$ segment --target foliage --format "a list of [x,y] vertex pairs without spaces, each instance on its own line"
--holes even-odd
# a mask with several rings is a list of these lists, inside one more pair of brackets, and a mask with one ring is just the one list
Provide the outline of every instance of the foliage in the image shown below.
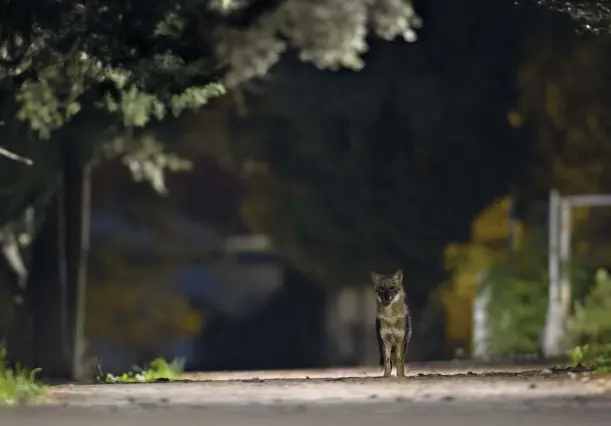
[[141,136],[138,144],[131,149],[126,149],[129,141],[124,137],[118,137],[103,146],[104,152],[108,154],[105,158],[111,158],[119,155],[123,153],[121,160],[124,165],[128,167],[135,181],[146,181],[150,183],[155,191],[159,194],[164,195],[168,193],[165,176],[165,171],[174,172],[190,170],[193,164],[190,161],[182,158],[175,154],[166,152],[162,143],[156,138],[149,134]]
[[[499,253],[498,260],[485,276],[481,286],[490,288],[491,294],[488,310],[489,346],[494,353],[501,354],[532,353],[539,351],[540,336],[544,326],[546,317],[548,297],[547,258],[546,242],[544,233],[532,230],[525,234],[523,246],[517,249],[506,249]],[[586,285],[581,269],[574,264],[571,268],[571,275],[574,288],[579,288]]]
[[579,38],[556,36],[552,38],[545,36],[533,40],[532,48],[517,77],[519,96],[516,108],[523,126],[532,131],[536,139],[537,163],[529,177],[529,182],[537,182],[525,189],[528,194],[554,187],[565,193],[608,191],[611,187],[611,174],[606,166],[611,160],[611,151],[608,141],[611,136],[611,127],[607,118],[611,112],[611,94],[608,83],[611,70],[608,52],[609,43],[592,37]]
[[528,281],[513,278],[503,280],[497,279],[498,286],[493,293],[489,307],[489,347],[493,353],[502,354],[534,353],[538,351],[540,334],[544,326],[547,307],[547,283],[543,281]]
[[5,348],[0,346],[0,405],[3,404],[11,405],[23,403],[40,396],[44,394],[45,388],[42,384],[37,381],[35,376],[41,369],[35,369],[31,371],[18,366],[14,369],[10,368],[7,364],[6,352]]
[[201,106],[208,98],[210,78],[217,74],[215,54],[232,65],[226,81],[235,84],[251,77],[264,75],[290,43],[301,50],[301,58],[324,68],[344,66],[360,69],[364,64],[359,57],[367,48],[366,39],[369,24],[379,36],[391,40],[400,35],[410,42],[417,38],[411,26],[420,26],[420,20],[408,0],[360,0],[347,3],[340,0],[327,0],[313,4],[302,0],[270,1],[178,1],[157,2],[154,8],[141,0],[129,2],[88,2],[52,3],[34,13],[10,2],[0,19],[0,43],[3,47],[0,80],[16,76],[18,97],[22,104],[18,117],[28,120],[41,137],[49,137],[51,131],[64,124],[81,111],[81,99],[93,86],[101,91],[105,106],[112,111],[117,94],[140,112],[134,125],[142,125],[153,115],[162,118],[165,104],[171,104],[174,112],[186,106]]
[[184,370],[184,359],[175,358],[170,364],[163,358],[159,357],[151,361],[147,367],[142,367],[134,366],[132,371],[116,376],[108,373],[104,379],[108,383],[133,383],[140,382],[145,383],[163,380],[174,380],[180,377],[180,376]]
[[574,347],[570,354],[571,363],[574,367],[581,365],[590,365],[596,367],[596,372],[603,373],[611,373],[611,344],[593,345],[586,344]]
[[571,351],[571,364],[574,366],[586,364],[589,357],[589,345],[585,344],[587,345],[577,346]]
[[[401,36],[410,42],[417,38],[412,28],[421,24],[409,0],[361,0],[349,2],[328,0],[313,3],[301,0],[203,0],[157,1],[154,8],[142,0],[110,2],[97,1],[48,2],[32,8],[29,3],[11,2],[2,5],[0,16],[0,86],[3,98],[17,97],[18,111],[3,107],[0,119],[16,128],[13,116],[28,124],[38,137],[48,139],[54,131],[84,116],[89,128],[85,139],[95,135],[103,145],[111,140],[110,149],[103,149],[103,154],[120,155],[138,179],[148,179],[161,194],[166,192],[163,174],[166,170],[184,170],[189,164],[151,143],[151,135],[133,136],[132,128],[141,128],[165,117],[170,112],[175,116],[185,109],[197,109],[224,92],[224,85],[235,85],[255,76],[263,76],[289,46],[301,49],[301,58],[323,68],[350,67],[357,70],[364,66],[360,55],[367,50],[366,38],[371,27],[376,34],[388,40]],[[14,140],[14,152],[21,152],[21,137]],[[93,105],[100,111],[91,113]],[[91,123],[99,129],[92,132]],[[178,159],[182,164],[173,169]]]
[[[502,45],[510,53],[513,47],[502,34],[511,23],[489,18],[504,15],[503,5],[476,0],[468,9],[451,2],[435,2],[436,26],[413,48],[372,39],[366,67],[358,73],[323,73],[303,65],[295,55],[274,68],[274,76],[261,95],[247,97],[249,116],[236,127],[233,147],[236,167],[249,189],[243,208],[244,219],[254,230],[271,236],[277,250],[284,253],[314,281],[326,286],[364,285],[370,269],[389,270],[403,265],[413,297],[426,297],[429,291],[447,278],[443,266],[443,253],[448,243],[468,241],[472,219],[495,199],[506,193],[524,149],[523,140],[517,140],[508,124],[506,106],[511,96],[512,64],[492,53]],[[437,64],[432,64],[422,52],[442,47]],[[482,31],[490,31],[490,37],[480,44]]]
[[583,301],[575,303],[573,314],[569,317],[567,325],[567,337],[569,345],[578,345],[583,344],[598,345],[609,344],[611,341],[611,318],[609,314],[611,307],[611,279],[605,270],[601,269],[596,272],[595,284],[591,291]]
[[[302,61],[312,63],[319,68],[335,70],[344,67],[358,71],[364,67],[362,56],[368,49],[367,39],[372,33],[388,41],[400,37],[409,42],[417,41],[415,29],[420,28],[422,21],[413,8],[410,0],[327,0],[314,2],[303,0],[270,1],[250,0],[233,0],[235,21],[251,21],[247,28],[228,26],[219,29],[219,52],[232,66],[225,81],[231,86],[252,78],[264,76],[289,47],[296,48]],[[248,11],[258,7],[266,10],[254,19],[250,20]],[[264,3],[276,5],[265,8]]]
[[[0,85],[3,101],[1,117],[11,131],[6,141],[16,153],[24,151],[23,140],[32,137],[18,130],[23,122],[32,130],[36,138],[49,139],[63,127],[70,124],[70,130],[51,141],[56,150],[61,151],[66,139],[76,139],[86,161],[96,161],[109,156],[121,156],[136,176],[150,181],[161,194],[166,192],[163,175],[166,170],[184,170],[189,164],[182,159],[178,166],[174,154],[167,154],[160,143],[151,144],[152,134],[140,135],[132,130],[144,127],[171,114],[176,116],[186,109],[196,109],[207,103],[209,99],[224,94],[224,88],[218,81],[220,76],[207,40],[193,30],[199,17],[189,1],[157,3],[155,9],[142,2],[47,2],[43,7],[31,9],[26,3],[7,3],[0,17]],[[32,155],[42,161],[43,170],[50,162],[56,169],[55,157]],[[47,150],[39,144],[34,151]],[[53,176],[47,176],[47,182],[53,182]]]
[[[43,139],[49,138],[52,131],[64,125],[82,111],[82,102],[95,101],[95,105],[112,113],[119,113],[125,126],[143,127],[152,118],[163,119],[168,108],[176,115],[184,108],[202,106],[211,97],[222,93],[222,86],[209,81],[213,74],[204,51],[196,51],[189,62],[176,51],[187,38],[195,47],[195,42],[181,32],[171,35],[161,34],[155,29],[167,19],[163,11],[143,16],[151,20],[143,23],[150,34],[144,35],[149,43],[163,44],[168,42],[173,43],[161,52],[155,52],[150,56],[129,57],[125,50],[138,50],[127,41],[122,45],[105,46],[117,40],[100,40],[91,28],[97,22],[85,22],[89,18],[81,16],[83,28],[75,25],[72,31],[62,32],[52,23],[45,21],[31,23],[42,26],[29,34],[31,44],[25,51],[8,53],[21,56],[14,58],[19,64],[6,70],[2,80],[8,80],[17,89],[17,99],[21,105],[17,115],[18,119],[28,121],[32,129]],[[77,19],[77,10],[57,11],[61,20]],[[108,8],[107,3],[88,2],[86,8]],[[124,10],[116,12],[126,15],[129,11]],[[75,8],[86,7],[76,3]],[[100,49],[115,49],[105,52]],[[176,93],[177,83],[181,85]],[[137,21],[129,24],[137,26]],[[113,22],[106,22],[110,27]],[[17,77],[10,78],[17,72]]]
[[[558,188],[563,194],[606,192],[611,188],[611,175],[605,166],[611,161],[611,153],[608,142],[611,132],[607,118],[611,111],[607,81],[611,67],[607,53],[609,46],[608,42],[589,35],[577,38],[569,31],[563,34],[557,32],[552,38],[548,34],[533,39],[530,50],[518,73],[517,82],[519,96],[515,114],[512,118],[512,125],[528,130],[534,137],[535,156],[533,166],[524,177],[525,184],[521,185],[520,192],[523,201],[538,200],[547,195],[550,187]],[[603,210],[598,217],[594,209],[574,208],[573,213],[573,262],[589,270],[607,261],[608,246],[603,236],[608,225],[608,215]],[[574,300],[580,300],[588,293],[591,282],[573,267],[572,292]],[[544,296],[547,279],[532,276],[529,281],[533,287],[540,288],[539,295]],[[534,224],[540,220],[535,208],[530,218]],[[533,333],[528,347],[536,348],[536,337]],[[542,257],[540,267],[542,272],[546,267]]]
[[[452,243],[445,247],[445,259],[446,267],[452,272],[451,285],[441,291],[441,299],[444,304],[447,316],[446,332],[449,340],[455,342],[461,342],[463,346],[468,346],[471,341],[472,321],[472,306],[476,292],[477,283],[484,272],[493,265],[497,257],[498,249],[507,247],[512,228],[509,220],[512,200],[509,196],[494,202],[484,210],[474,219],[470,242],[463,244]],[[515,241],[519,243],[521,225],[517,220],[514,226]]]
[[536,0],[538,4],[546,6],[554,10],[567,14],[577,21],[586,31],[590,31],[597,34],[608,35],[611,33],[611,2],[608,0]]

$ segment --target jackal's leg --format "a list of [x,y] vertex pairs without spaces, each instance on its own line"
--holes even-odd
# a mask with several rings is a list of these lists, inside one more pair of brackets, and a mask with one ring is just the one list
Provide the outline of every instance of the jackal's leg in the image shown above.
[[384,359],[384,377],[389,377],[391,376],[392,366],[391,362],[392,346],[389,342],[384,342],[384,355],[383,353]]
[[396,361],[397,377],[404,377],[405,375],[405,353],[406,347],[404,343],[405,342],[400,342],[396,347]]
[[379,365],[382,366],[384,365],[384,343],[381,334],[380,322],[379,319],[376,319],[375,326],[375,331],[377,340],[379,356]]

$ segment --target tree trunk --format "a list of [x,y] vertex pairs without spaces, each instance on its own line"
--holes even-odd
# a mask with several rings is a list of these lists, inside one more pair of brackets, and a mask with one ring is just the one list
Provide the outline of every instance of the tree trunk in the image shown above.
[[[32,351],[33,332],[32,323],[33,318],[31,305],[25,293],[12,294],[10,302],[12,304],[8,317],[8,322],[6,330],[6,336],[0,336],[5,338],[0,339],[0,346],[6,346],[8,360],[11,365],[18,364],[27,368],[32,368],[35,364],[35,362]],[[18,276],[11,274],[10,279],[15,281],[14,286],[17,287]]]
[[60,189],[48,209],[46,217],[34,243],[31,268],[30,288],[34,314],[34,351],[37,366],[43,369],[42,373],[44,377],[56,379],[79,379],[83,377],[82,364],[82,357],[84,350],[83,334],[85,310],[86,284],[86,266],[89,242],[90,194],[90,167],[80,161],[78,149],[74,144],[68,143],[64,152]]
[[31,265],[29,288],[34,316],[34,342],[35,366],[42,368],[42,375],[47,378],[56,379],[68,379],[71,374],[71,368],[69,360],[69,334],[67,318],[67,289],[64,268],[63,219],[62,190],[60,188],[48,207],[44,220],[34,242]]
[[68,143],[64,154],[63,177],[64,197],[63,201],[65,222],[66,275],[68,312],[68,321],[70,328],[71,354],[71,378],[78,380],[84,377],[83,360],[85,350],[84,331],[86,296],[87,262],[89,247],[91,167],[81,159],[78,143]]

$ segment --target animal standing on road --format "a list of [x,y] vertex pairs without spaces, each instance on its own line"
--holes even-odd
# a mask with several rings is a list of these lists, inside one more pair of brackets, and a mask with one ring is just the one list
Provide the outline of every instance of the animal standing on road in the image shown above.
[[384,377],[390,377],[393,364],[392,356],[394,353],[394,363],[398,377],[405,377],[405,358],[412,331],[411,317],[403,285],[403,272],[399,270],[391,275],[386,275],[372,272],[371,275],[375,288],[377,313],[376,318],[376,332],[380,354],[380,361],[384,369]]

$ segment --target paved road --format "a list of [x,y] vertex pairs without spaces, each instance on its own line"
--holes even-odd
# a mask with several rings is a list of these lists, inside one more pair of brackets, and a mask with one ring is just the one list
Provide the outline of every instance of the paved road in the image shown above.
[[552,374],[548,371],[523,373],[485,374],[481,371],[445,373],[423,370],[411,370],[411,377],[402,380],[378,378],[376,371],[350,370],[295,372],[264,372],[198,375],[195,381],[134,385],[66,385],[54,387],[45,405],[0,410],[0,426],[120,426],[143,425],[149,426],[232,425],[267,426],[285,425],[310,426],[410,425],[425,426],[540,426],[548,422],[556,426],[610,425],[611,415],[611,390],[600,382],[586,381],[573,374]]

